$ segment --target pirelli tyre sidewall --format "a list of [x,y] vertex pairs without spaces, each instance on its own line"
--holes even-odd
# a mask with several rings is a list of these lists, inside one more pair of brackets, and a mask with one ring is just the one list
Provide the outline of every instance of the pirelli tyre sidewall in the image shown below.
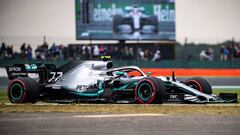
[[11,103],[25,103],[26,101],[26,85],[24,81],[20,78],[18,78],[13,80],[9,83],[8,90],[8,97]]
[[158,103],[162,103],[162,97],[165,90],[164,85],[163,87],[162,81],[156,78],[152,77],[147,77],[138,81],[138,82],[135,88],[135,98],[137,101],[138,102],[142,104],[149,104]]
[[194,89],[198,89],[197,90],[206,94],[212,94],[212,88],[209,82],[209,81],[204,78],[200,77],[191,77],[193,78],[189,78],[186,82],[187,85],[194,88]]
[[120,25],[123,18],[121,15],[115,15],[113,18],[113,32],[115,33],[119,33],[119,31],[117,27],[119,25]]
[[26,102],[32,103],[36,103],[37,99],[38,100],[40,89],[40,84],[38,83],[34,80],[30,78],[26,77],[18,77],[10,82],[8,88],[8,97],[11,103],[28,103]]
[[151,16],[150,18],[149,16],[150,23],[147,25],[151,25],[155,27],[155,28],[154,32],[157,33],[158,33],[158,23],[159,25],[157,16]]

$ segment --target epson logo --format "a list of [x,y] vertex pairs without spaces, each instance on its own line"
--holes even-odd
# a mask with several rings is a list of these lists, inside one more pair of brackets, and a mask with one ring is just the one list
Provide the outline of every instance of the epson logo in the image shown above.
[[9,67],[9,71],[12,72],[20,72],[21,71],[21,67]]

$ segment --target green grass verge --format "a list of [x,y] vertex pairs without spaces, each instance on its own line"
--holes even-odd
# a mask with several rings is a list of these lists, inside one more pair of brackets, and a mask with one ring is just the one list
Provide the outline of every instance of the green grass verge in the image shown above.
[[9,103],[7,92],[3,90],[0,90],[0,103]]

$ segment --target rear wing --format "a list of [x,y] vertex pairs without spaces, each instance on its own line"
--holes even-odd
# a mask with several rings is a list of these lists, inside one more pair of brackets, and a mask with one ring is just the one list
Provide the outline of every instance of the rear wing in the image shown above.
[[35,64],[16,64],[8,66],[6,66],[6,69],[9,80],[11,80],[17,77],[28,77],[28,74],[31,73],[37,73],[39,76],[41,82],[45,82],[45,81],[50,79],[51,75],[50,77],[51,72],[58,72],[56,65],[52,64],[46,64],[39,63]]

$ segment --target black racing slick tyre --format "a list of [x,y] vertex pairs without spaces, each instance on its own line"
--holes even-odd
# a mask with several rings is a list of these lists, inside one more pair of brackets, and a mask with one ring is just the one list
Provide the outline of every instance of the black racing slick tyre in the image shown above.
[[140,80],[139,80],[135,88],[135,99],[136,99],[138,103],[145,104],[151,104],[158,103],[162,103],[163,93],[164,95],[165,89],[164,85],[162,81],[162,80],[152,77],[146,77]]
[[40,89],[40,84],[34,80],[30,78],[26,77],[20,77],[16,78],[9,83],[8,90],[8,97],[11,103],[36,103],[37,99],[38,100]]
[[120,15],[115,15],[113,18],[113,32],[115,33],[119,33],[119,31],[117,27],[119,26],[117,25],[120,25],[123,19],[124,18]]
[[204,93],[207,94],[212,94],[212,88],[209,82],[205,78],[199,77],[192,77],[194,78],[189,78],[186,82],[187,85],[195,89],[199,90],[199,91]]
[[158,23],[159,25],[157,16],[152,16],[150,17],[150,21],[151,23],[149,24],[155,26],[155,28],[154,32],[157,33],[158,33]]

